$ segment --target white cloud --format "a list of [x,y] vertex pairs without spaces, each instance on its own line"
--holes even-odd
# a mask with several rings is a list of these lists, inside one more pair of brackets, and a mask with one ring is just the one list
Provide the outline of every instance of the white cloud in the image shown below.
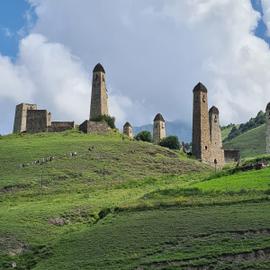
[[[21,67],[29,74],[26,81],[32,85],[31,96],[35,101],[50,109],[58,118],[87,118],[89,111],[89,77],[90,69],[98,62],[102,62],[106,71],[112,115],[113,113],[120,122],[127,120],[134,124],[149,123],[157,112],[161,112],[168,120],[179,119],[191,122],[192,102],[192,89],[199,80],[205,83],[209,90],[210,104],[219,105],[222,123],[245,121],[264,108],[270,98],[270,53],[269,46],[261,39],[253,35],[260,14],[253,9],[249,0],[180,0],[121,0],[111,1],[101,0],[97,1],[79,0],[28,0],[36,6],[37,20],[30,36],[25,38],[21,43],[19,60],[15,64],[14,69]],[[264,1],[265,11],[269,1]]]
[[[0,72],[3,79],[0,82],[0,98],[5,99],[13,100],[14,107],[16,103],[27,102],[37,103],[41,108],[45,108],[51,111],[54,119],[63,120],[75,120],[79,123],[89,117],[89,109],[91,91],[90,76],[79,59],[72,55],[66,47],[60,44],[48,42],[46,38],[39,34],[31,34],[20,41],[19,53],[17,61],[13,64],[8,57],[0,57]],[[117,98],[112,105],[112,110],[116,107],[115,114],[119,112],[121,117],[125,116],[119,107]],[[120,96],[119,101],[125,98]],[[4,114],[5,107],[1,113]]]

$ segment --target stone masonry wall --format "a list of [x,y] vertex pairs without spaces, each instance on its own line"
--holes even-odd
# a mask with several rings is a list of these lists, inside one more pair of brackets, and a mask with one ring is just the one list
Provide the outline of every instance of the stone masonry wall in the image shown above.
[[210,133],[210,137],[211,147],[210,146],[211,151],[211,155],[210,162],[212,166],[217,165],[217,167],[223,167],[225,162],[224,159],[224,151],[222,148],[222,142],[221,131],[219,121],[219,114],[217,109],[218,108],[212,107],[209,112]]
[[108,133],[111,129],[106,122],[98,122],[86,120],[79,126],[79,130],[85,133],[92,133],[101,134]]
[[240,152],[239,150],[231,149],[226,149],[224,150],[224,154],[225,162],[228,163],[236,162],[240,161]]
[[13,129],[13,133],[18,133],[25,132],[26,130],[27,114],[28,110],[36,110],[38,105],[34,104],[21,103],[16,106],[14,124]]
[[61,132],[67,130],[69,130],[75,128],[75,124],[74,121],[70,122],[66,121],[53,121],[52,123],[51,121],[51,125],[48,129],[49,132]]
[[166,137],[166,133],[165,122],[161,121],[154,121],[153,130],[153,140],[154,144],[159,144],[162,139]]
[[51,126],[51,114],[46,111],[48,110],[28,110],[27,115],[26,131],[30,133],[46,132],[48,131],[48,127]]
[[91,103],[90,112],[90,120],[95,119],[100,116],[103,115],[108,115],[108,108],[107,99],[108,99],[106,87],[105,77],[105,73],[101,72],[93,72],[92,87]]
[[194,156],[199,160],[205,162],[209,162],[211,154],[210,145],[210,133],[209,124],[208,107],[207,92],[199,91],[194,91],[193,104],[193,121],[192,144],[192,151]]

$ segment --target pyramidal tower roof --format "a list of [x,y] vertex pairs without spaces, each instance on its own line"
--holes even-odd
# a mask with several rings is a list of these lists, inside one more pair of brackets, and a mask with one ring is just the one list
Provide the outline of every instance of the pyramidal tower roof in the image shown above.
[[124,125],[124,127],[131,127],[131,124],[128,122],[127,121]]
[[215,114],[219,114],[219,111],[217,107],[213,106],[212,106],[209,111],[210,113]]
[[195,92],[199,91],[207,93],[207,88],[200,82],[194,87],[193,92]]
[[99,62],[95,67],[94,66],[93,72],[101,72],[105,73],[105,71],[103,67]]
[[155,116],[154,121],[161,121],[165,122],[164,118],[163,117],[160,113],[159,113]]

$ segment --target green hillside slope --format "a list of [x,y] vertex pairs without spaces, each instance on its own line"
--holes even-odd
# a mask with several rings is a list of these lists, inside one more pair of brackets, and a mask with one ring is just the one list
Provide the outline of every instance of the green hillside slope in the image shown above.
[[233,125],[228,125],[230,126],[222,127],[221,130],[221,134],[223,142],[226,138],[227,138],[231,131],[233,127]]
[[250,157],[265,153],[265,135],[266,129],[265,125],[262,125],[254,129],[248,131],[240,135],[228,142],[224,142],[224,148],[227,149],[239,149],[241,152],[241,157]]
[[131,141],[118,134],[112,134],[105,136],[85,135],[74,132],[53,134],[43,134],[1,137],[0,142],[0,269],[70,270],[77,269],[210,269],[217,265],[219,269],[270,269],[270,240],[270,213],[269,209],[270,189],[270,167],[260,171],[230,174],[226,171],[216,176],[210,168],[179,153],[147,143]]

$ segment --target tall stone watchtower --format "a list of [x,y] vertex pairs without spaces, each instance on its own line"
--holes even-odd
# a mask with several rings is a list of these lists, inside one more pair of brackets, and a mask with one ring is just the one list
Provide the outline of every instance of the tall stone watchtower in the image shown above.
[[211,153],[211,157],[210,162],[213,166],[222,167],[223,167],[225,162],[224,159],[224,151],[223,149],[221,132],[219,120],[219,111],[217,107],[213,106],[209,111],[209,117],[210,133]]
[[93,120],[102,115],[108,115],[108,106],[107,102],[108,98],[105,79],[105,71],[103,67],[99,62],[95,67],[93,71],[92,86],[91,104],[90,111],[90,119],[88,120]]
[[154,144],[159,144],[162,139],[166,137],[165,121],[163,117],[159,112],[155,117],[154,119],[153,132],[153,140]]
[[37,105],[35,104],[21,103],[16,106],[14,124],[13,129],[13,133],[19,133],[24,132],[26,131],[27,121],[27,112],[30,110],[37,110]]
[[208,108],[207,89],[202,83],[198,83],[193,90],[193,118],[192,141],[192,152],[195,157],[200,160],[205,162],[209,162],[211,153],[210,134],[209,123]]
[[266,108],[266,153],[270,154],[270,104],[269,102]]

